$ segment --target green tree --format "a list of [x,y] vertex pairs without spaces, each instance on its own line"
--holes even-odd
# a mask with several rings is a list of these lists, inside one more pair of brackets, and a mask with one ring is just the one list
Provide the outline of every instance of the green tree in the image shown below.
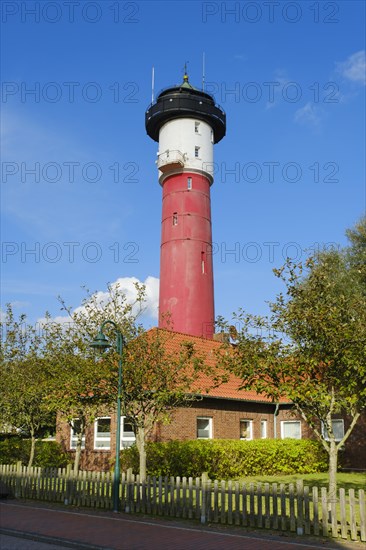
[[39,326],[28,324],[26,315],[20,315],[18,319],[13,314],[12,306],[8,304],[4,320],[1,324],[2,329],[0,375],[1,382],[0,403],[0,422],[3,426],[30,436],[31,442],[28,466],[31,466],[33,462],[37,435],[44,426],[52,426],[55,422],[55,417],[49,409],[45,400],[49,383],[49,369],[50,365],[47,359],[47,353],[41,331]]
[[366,216],[363,216],[353,229],[348,229],[346,233],[351,245],[347,252],[349,264],[358,271],[362,283],[363,292],[366,293]]
[[173,332],[163,329],[154,329],[147,332],[143,332],[126,346],[123,364],[123,410],[134,428],[136,439],[136,444],[139,454],[139,472],[141,481],[146,479],[146,441],[155,424],[160,421],[169,422],[173,410],[179,406],[187,406],[194,400],[199,399],[198,394],[207,389],[200,384],[203,372],[210,372],[203,359],[188,336],[186,341],[181,342]]
[[106,323],[104,330],[106,336],[110,342],[116,337],[116,327],[123,336],[125,344],[123,351],[122,411],[134,428],[137,446],[140,456],[140,479],[146,478],[146,462],[145,441],[157,421],[168,421],[170,412],[178,406],[187,404],[194,398],[191,394],[192,384],[196,382],[197,394],[199,376],[204,367],[191,342],[186,342],[169,349],[168,343],[174,340],[174,333],[166,330],[154,330],[146,332],[137,322],[138,315],[143,311],[145,299],[145,287],[137,285],[137,297],[134,304],[129,303],[117,286],[108,286],[108,292],[102,301],[100,294],[88,292],[81,308],[73,310],[62,301],[63,309],[69,313],[70,323],[62,325],[49,323],[47,327],[56,373],[53,388],[49,395],[50,408],[59,413],[59,418],[67,421],[77,435],[74,472],[79,468],[83,437],[87,428],[100,416],[108,415],[115,410],[118,388],[118,354],[114,345],[96,362],[94,353],[90,345],[99,331],[101,324],[107,320],[113,321],[115,328]]
[[[136,319],[144,307],[145,289],[142,285],[136,285],[136,299],[132,304],[117,284],[108,286],[108,293],[90,293],[88,290],[80,308],[74,309],[66,305],[61,298],[62,310],[67,312],[69,321],[61,324],[49,322],[43,327],[50,347],[49,351],[52,356],[55,375],[47,397],[49,409],[57,413],[59,420],[68,422],[76,437],[74,472],[79,470],[83,438],[87,429],[97,417],[109,413],[117,399],[118,358],[113,350],[101,360],[96,360],[95,354],[90,345],[97,333],[102,322],[108,319],[113,321],[124,335],[127,341],[136,336],[138,329]],[[108,325],[105,333],[112,341],[115,335]]]
[[[304,420],[309,424],[329,455],[329,492],[331,500],[335,498],[338,451],[346,442],[366,405],[366,301],[365,274],[366,220],[362,219],[354,230],[347,232],[352,244],[344,249],[327,251],[312,256],[302,265],[288,260],[283,268],[273,271],[286,285],[286,295],[279,294],[274,303],[270,304],[271,314],[266,317],[250,315],[241,310],[235,317],[241,324],[236,345],[230,354],[220,354],[220,362],[243,379],[242,388],[252,388],[276,401],[283,397],[289,398]],[[332,419],[337,414],[348,415],[350,423],[341,440],[337,441],[333,430]]]

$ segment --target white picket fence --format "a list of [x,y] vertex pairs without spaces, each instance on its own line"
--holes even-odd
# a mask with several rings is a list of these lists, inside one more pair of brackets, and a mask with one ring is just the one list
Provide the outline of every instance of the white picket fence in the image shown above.
[[[326,488],[308,487],[301,482],[294,484],[242,483],[230,481],[212,481],[204,474],[198,478],[149,477],[144,484],[130,471],[121,475],[120,493],[121,511],[199,520],[203,523],[211,523],[277,530],[299,534],[338,537],[366,542],[365,490],[349,489],[348,494],[343,488],[339,489],[336,502],[329,501]],[[7,492],[15,498],[32,499],[54,502],[77,506],[112,509],[112,499],[113,477],[111,473],[82,471],[75,475],[68,469],[27,468],[19,465],[0,465],[0,477],[1,493]]]

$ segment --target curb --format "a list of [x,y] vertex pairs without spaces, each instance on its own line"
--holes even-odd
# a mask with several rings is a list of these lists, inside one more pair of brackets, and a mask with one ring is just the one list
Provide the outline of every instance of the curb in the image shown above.
[[76,550],[113,550],[112,548],[97,546],[79,542],[74,541],[57,537],[53,537],[42,535],[32,532],[26,532],[18,530],[7,528],[0,528],[0,534],[30,540],[61,546],[72,548]]

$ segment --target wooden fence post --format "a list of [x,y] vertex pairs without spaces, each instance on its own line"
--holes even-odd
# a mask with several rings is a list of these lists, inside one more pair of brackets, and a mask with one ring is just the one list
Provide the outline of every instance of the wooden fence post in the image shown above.
[[208,496],[207,494],[208,476],[207,472],[203,472],[201,478],[201,496],[202,494],[201,503],[201,524],[205,524],[207,520],[207,502]]
[[356,520],[355,499],[355,490],[351,488],[350,490],[349,488],[349,498],[350,518],[350,522],[351,540],[357,540],[357,533]]
[[322,518],[322,533],[324,537],[328,536],[328,505],[327,492],[327,488],[325,487],[321,487],[321,496]]
[[272,525],[273,529],[278,529],[278,518],[279,520],[278,513],[278,500],[277,483],[273,483],[272,486],[272,493],[273,513],[273,523]]
[[19,498],[23,495],[21,495],[22,485],[22,464],[19,460],[16,464],[16,477],[15,494],[15,498]]
[[[126,500],[125,513],[130,513],[132,505],[131,500],[132,497],[133,499],[133,482],[132,477],[133,479],[132,467],[127,470],[126,482],[127,480],[126,489]],[[131,485],[132,487],[132,495],[131,492]]]
[[319,521],[319,494],[318,487],[314,486],[312,489],[313,511],[313,529],[314,535],[319,535],[319,528],[320,530]]
[[294,532],[296,529],[295,504],[294,506],[295,499],[294,490],[294,484],[290,482],[289,487],[289,498],[290,518],[290,531]]
[[227,505],[228,511],[227,520],[230,525],[233,523],[232,504],[232,482],[233,481],[229,480],[227,486],[228,484],[227,493]]
[[341,536],[343,539],[347,539],[347,527],[346,506],[346,500],[345,489],[340,487],[339,492],[340,505],[341,523]]
[[358,493],[359,495],[360,517],[360,537],[362,542],[366,542],[366,516],[365,495],[365,491],[361,488]]
[[74,476],[72,471],[70,470],[66,475],[66,491],[64,501],[64,505],[68,505],[71,504],[74,497]]
[[303,520],[303,505],[304,497],[303,493],[304,489],[303,486],[303,482],[302,480],[298,480],[296,484],[297,500],[297,535],[303,535],[304,533]]

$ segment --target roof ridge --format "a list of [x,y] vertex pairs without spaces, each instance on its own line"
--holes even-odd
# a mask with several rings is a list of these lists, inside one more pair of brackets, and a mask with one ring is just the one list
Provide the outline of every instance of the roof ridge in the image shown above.
[[179,331],[171,330],[166,328],[156,327],[151,327],[151,328],[147,330],[147,332],[158,331],[160,331],[188,337],[189,338],[191,338],[199,340],[203,343],[207,343],[220,344],[223,343],[213,339],[208,339],[201,336],[192,335],[187,333],[184,333]]

